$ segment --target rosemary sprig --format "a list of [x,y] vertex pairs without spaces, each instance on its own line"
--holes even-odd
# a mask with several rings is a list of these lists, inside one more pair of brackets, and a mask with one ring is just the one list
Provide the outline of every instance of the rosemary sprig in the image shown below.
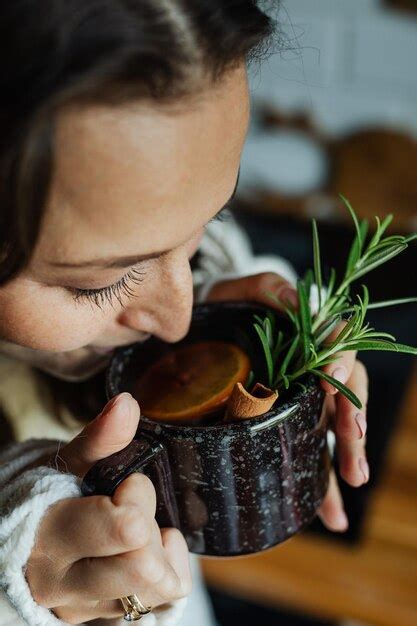
[[[391,334],[377,331],[369,326],[365,319],[367,310],[408,303],[417,302],[417,297],[370,303],[367,286],[362,284],[362,297],[358,294],[354,302],[350,294],[350,288],[353,282],[404,251],[410,242],[417,238],[417,233],[407,236],[395,235],[382,237],[394,217],[390,214],[381,221],[377,216],[375,232],[367,244],[368,224],[366,220],[359,221],[348,200],[341,195],[342,200],[351,216],[355,227],[355,234],[348,256],[344,275],[337,286],[336,270],[331,269],[327,289],[323,285],[319,236],[316,221],[312,219],[313,251],[313,265],[297,283],[299,305],[298,309],[268,292],[272,300],[279,303],[292,323],[292,332],[285,336],[281,330],[276,331],[275,317],[271,310],[264,319],[257,315],[254,326],[261,342],[266,361],[268,382],[269,386],[278,390],[287,389],[293,384],[303,385],[296,380],[308,372],[330,382],[357,407],[362,408],[360,400],[350,389],[319,368],[337,360],[336,353],[348,350],[370,350],[393,351],[417,355],[417,348],[397,343]],[[318,310],[312,315],[310,304],[313,282],[318,290]],[[333,341],[329,341],[329,337],[342,320],[347,322]]]

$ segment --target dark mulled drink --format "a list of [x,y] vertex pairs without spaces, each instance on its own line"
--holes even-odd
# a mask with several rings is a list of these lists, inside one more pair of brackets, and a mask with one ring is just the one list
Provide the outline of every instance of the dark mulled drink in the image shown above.
[[223,418],[225,406],[236,383],[246,384],[250,370],[250,358],[239,346],[228,342],[208,341],[194,343],[172,350],[154,362],[139,378],[133,388],[133,394],[140,404],[142,414],[151,419],[168,423],[195,424],[211,423]]

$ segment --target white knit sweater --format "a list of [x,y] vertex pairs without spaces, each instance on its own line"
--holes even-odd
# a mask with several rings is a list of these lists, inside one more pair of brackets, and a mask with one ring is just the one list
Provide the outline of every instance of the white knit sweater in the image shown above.
[[[65,624],[51,612],[35,603],[25,577],[25,567],[33,547],[40,520],[50,506],[61,499],[81,496],[79,481],[75,476],[44,467],[24,471],[26,467],[47,453],[54,454],[61,442],[71,439],[81,427],[69,418],[67,427],[58,424],[45,408],[31,369],[24,364],[0,356],[0,405],[12,426],[16,441],[21,441],[0,452],[0,626],[52,626]],[[290,264],[283,259],[273,256],[254,257],[247,237],[231,217],[227,222],[211,222],[200,245],[201,257],[200,267],[194,272],[195,302],[203,301],[213,284],[221,279],[249,275],[265,271],[274,271],[295,285],[297,276]],[[181,626],[192,625],[207,626],[212,622],[196,563],[193,558],[194,590],[187,606],[184,599],[158,609],[143,618],[142,626],[175,626],[181,622]],[[126,623],[119,620],[113,623]]]

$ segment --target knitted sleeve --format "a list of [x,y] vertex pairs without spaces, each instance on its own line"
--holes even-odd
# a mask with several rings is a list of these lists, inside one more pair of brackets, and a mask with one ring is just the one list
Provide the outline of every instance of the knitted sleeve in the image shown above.
[[[7,611],[10,615],[12,606],[20,619],[20,623],[35,626],[50,626],[62,624],[50,611],[36,604],[31,594],[25,575],[25,567],[33,548],[39,523],[49,506],[61,499],[79,496],[81,492],[76,478],[70,474],[61,473],[51,468],[41,467],[24,471],[24,468],[30,465],[47,454],[53,454],[60,443],[48,440],[30,440],[24,443],[8,446],[0,455],[0,587],[9,604]],[[8,624],[12,623],[8,617]]]
[[[35,542],[37,529],[42,518],[48,508],[59,500],[81,496],[80,483],[79,479],[68,473],[60,472],[52,468],[41,466],[34,469],[24,469],[46,455],[57,453],[60,442],[48,440],[30,440],[23,443],[11,445],[0,451],[0,626],[22,626],[62,626],[66,624],[47,609],[38,605],[32,597],[25,575],[25,568]],[[142,626],[175,626],[181,618],[187,600],[182,599],[159,608],[143,618]],[[126,623],[120,619],[120,624]]]

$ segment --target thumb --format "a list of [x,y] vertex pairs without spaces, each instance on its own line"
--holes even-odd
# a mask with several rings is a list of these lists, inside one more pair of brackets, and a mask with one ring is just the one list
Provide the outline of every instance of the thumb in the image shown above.
[[126,447],[132,440],[136,432],[139,423],[140,411],[138,403],[133,398],[130,393],[125,392],[110,400],[100,414],[82,430],[79,435],[59,451],[59,456],[54,460],[63,465],[64,470],[82,478],[94,463]]

